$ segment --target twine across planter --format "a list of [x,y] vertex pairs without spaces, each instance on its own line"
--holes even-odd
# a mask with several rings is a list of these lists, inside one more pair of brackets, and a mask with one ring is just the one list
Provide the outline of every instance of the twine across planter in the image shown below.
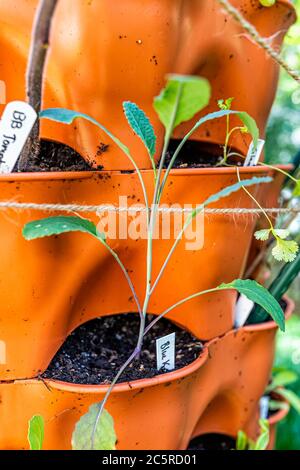
[[[91,205],[69,204],[57,204],[45,203],[41,204],[33,203],[20,203],[9,201],[0,202],[0,210],[6,209],[27,210],[31,210],[55,212],[89,212],[93,213],[110,212],[128,212],[132,213],[147,212],[149,211],[145,208],[129,207],[114,207],[111,205]],[[204,208],[203,210],[205,214],[218,214],[222,215],[227,214],[236,214],[240,215],[244,214],[249,215],[249,214],[256,215],[267,213],[276,215],[291,214],[296,214],[300,213],[300,207],[291,207],[287,208],[264,208],[260,209],[252,208]],[[166,208],[158,207],[157,211],[163,213],[192,213],[194,209],[186,208]]]

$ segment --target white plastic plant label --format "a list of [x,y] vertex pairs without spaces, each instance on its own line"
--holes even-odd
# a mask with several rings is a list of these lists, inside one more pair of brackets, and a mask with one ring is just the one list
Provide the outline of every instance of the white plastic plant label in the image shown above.
[[248,153],[244,163],[244,166],[255,166],[258,164],[259,160],[260,157],[265,144],[265,140],[261,139],[258,140],[257,148],[255,149],[252,141],[249,147]]
[[234,324],[235,328],[239,328],[243,326],[247,320],[254,305],[254,302],[247,298],[245,295],[241,294],[236,304],[235,309],[235,313]]
[[0,105],[6,104],[6,86],[4,81],[2,80],[0,80]]
[[260,418],[262,419],[266,419],[268,418],[269,410],[269,406],[270,398],[267,396],[262,396],[259,403],[260,411]]
[[175,369],[175,332],[166,336],[160,338],[156,340],[157,367],[157,371],[162,369],[165,370],[170,371]]
[[4,111],[0,123],[0,173],[11,173],[23,148],[37,118],[37,115],[33,108],[27,103],[20,101],[9,102]]

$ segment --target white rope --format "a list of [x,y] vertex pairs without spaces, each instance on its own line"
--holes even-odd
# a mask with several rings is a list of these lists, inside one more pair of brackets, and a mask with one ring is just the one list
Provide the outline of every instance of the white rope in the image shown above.
[[[0,209],[31,210],[55,212],[88,212],[92,213],[115,212],[121,213],[122,212],[134,213],[147,212],[147,207],[138,207],[134,206],[130,207],[119,207],[107,204],[105,205],[89,205],[67,204],[56,204],[20,203],[9,201],[0,202]],[[256,208],[205,208],[204,212],[208,214],[260,214],[264,211],[273,214],[286,214],[293,213],[295,214],[300,213],[300,207],[294,207],[292,208],[264,208],[263,210]],[[159,207],[157,211],[164,213],[192,213],[195,208]]]

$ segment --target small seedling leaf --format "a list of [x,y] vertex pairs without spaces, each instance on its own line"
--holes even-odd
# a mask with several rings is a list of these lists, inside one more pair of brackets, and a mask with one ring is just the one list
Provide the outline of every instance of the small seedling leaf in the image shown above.
[[193,118],[201,110],[208,105],[211,94],[211,88],[209,83],[206,79],[193,76],[169,75],[167,84],[160,94],[154,100],[154,107],[161,121],[170,133],[180,124]]
[[[76,424],[72,437],[72,450],[115,450],[117,438],[114,428],[114,422],[112,417],[105,408],[104,409],[95,429],[95,426],[101,402],[90,406],[89,411],[81,417],[79,421]],[[94,434],[94,441],[93,438],[93,432]]]
[[229,98],[225,99],[227,100],[222,99],[218,100],[218,107],[222,110],[227,110],[231,109],[232,101],[233,103],[234,99],[233,97]]
[[260,426],[260,434],[256,442],[253,450],[266,450],[268,446],[270,439],[269,423],[268,420],[263,420],[262,418],[259,422]]
[[284,240],[285,239],[289,237],[290,235],[290,231],[286,229],[275,229],[274,232],[275,235],[280,238]]
[[296,184],[293,191],[293,196],[296,197],[300,197],[300,180],[297,180]]
[[30,450],[42,450],[43,443],[44,439],[44,419],[43,417],[39,415],[34,415],[30,420],[28,424],[28,441],[30,446]]
[[262,6],[269,7],[273,6],[276,2],[278,0],[259,0]]
[[272,400],[270,400],[269,403],[269,410],[275,411],[282,410],[289,410],[289,406],[288,403],[280,401]]
[[236,443],[236,450],[241,451],[243,451],[247,449],[248,439],[246,434],[245,433],[245,432],[240,430],[238,433]]
[[295,383],[298,379],[298,375],[295,371],[285,369],[278,372],[274,375],[273,374],[272,380],[270,384],[267,388],[268,391],[271,391],[278,387],[281,387]]
[[261,229],[263,230],[256,231],[254,235],[257,240],[264,241],[268,240],[270,236],[271,230],[272,229]]
[[228,284],[221,284],[218,289],[226,289],[231,288],[236,290],[240,293],[244,295],[255,303],[262,307],[273,319],[278,325],[283,332],[285,329],[285,320],[284,313],[282,309],[276,299],[271,295],[269,291],[255,281],[253,280],[244,280],[238,279]]
[[281,396],[287,400],[289,404],[293,407],[298,414],[300,414],[300,398],[294,391],[286,389],[279,389],[278,392]]
[[123,103],[123,107],[126,118],[129,124],[132,129],[140,138],[143,142],[147,149],[151,157],[153,157],[155,153],[156,138],[153,127],[149,119],[145,113],[134,103],[127,101]]
[[98,238],[105,239],[104,234],[98,232],[96,227],[94,223],[89,220],[74,216],[56,216],[30,222],[24,226],[23,231],[23,235],[26,240],[32,240],[48,236],[57,235],[65,233],[78,231],[88,233]]
[[244,112],[238,112],[238,115],[241,120],[244,124],[247,129],[247,131],[251,134],[253,141],[253,145],[255,149],[257,148],[259,136],[259,130],[255,121],[248,113]]
[[299,247],[296,241],[290,240],[282,240],[281,238],[277,238],[275,247],[272,250],[272,254],[277,261],[291,262],[295,260],[297,254],[299,249]]

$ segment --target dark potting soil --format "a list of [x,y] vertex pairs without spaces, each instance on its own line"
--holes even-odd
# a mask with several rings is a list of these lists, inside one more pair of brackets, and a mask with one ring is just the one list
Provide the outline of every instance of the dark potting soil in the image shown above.
[[[181,150],[174,164],[173,168],[207,168],[214,167],[222,161],[223,157],[223,146],[215,144],[191,140],[188,140]],[[181,141],[173,138],[170,142],[164,166],[165,169],[168,165],[177,148]],[[230,165],[241,165],[240,161],[235,158],[229,158],[227,162]]]
[[[92,167],[85,159],[72,148],[64,144],[48,140],[42,140],[40,143],[40,150],[37,156],[32,156],[29,160],[27,165],[22,172],[54,172],[77,171],[89,171],[102,170],[103,166]],[[222,159],[223,146],[190,140],[184,146],[175,162],[173,168],[207,168],[214,167],[220,163]],[[181,140],[172,139],[170,143],[164,167],[166,168],[178,145]],[[96,158],[108,150],[108,145],[99,142]],[[228,164],[237,165],[241,164],[235,159],[229,159]],[[18,172],[18,167],[16,163],[14,171]]]
[[[67,339],[55,356],[42,377],[80,384],[107,384],[112,381],[120,367],[128,358],[136,346],[139,328],[139,315],[132,313],[109,316],[92,320],[78,327]],[[145,337],[142,351],[139,359],[134,360],[121,377],[119,382],[125,382],[145,378],[150,378],[165,372],[164,370],[156,371],[156,339],[171,333],[176,332],[176,370],[181,368],[193,362],[200,354],[203,347],[201,342],[187,332],[181,329],[166,319],[162,319],[154,325]],[[153,317],[150,314],[146,320],[151,321]]]
[[235,440],[231,437],[226,435],[218,434],[206,434],[193,439],[188,446],[188,450],[198,451],[205,450],[222,450],[222,451],[235,449],[236,445]]
[[[70,147],[64,144],[52,141],[42,140],[40,144],[40,151],[36,158],[32,156],[28,163],[27,167],[22,171],[27,172],[54,172],[77,171],[88,171],[95,170],[74,150]],[[98,170],[103,169],[99,165]],[[16,165],[15,171],[18,171]]]

